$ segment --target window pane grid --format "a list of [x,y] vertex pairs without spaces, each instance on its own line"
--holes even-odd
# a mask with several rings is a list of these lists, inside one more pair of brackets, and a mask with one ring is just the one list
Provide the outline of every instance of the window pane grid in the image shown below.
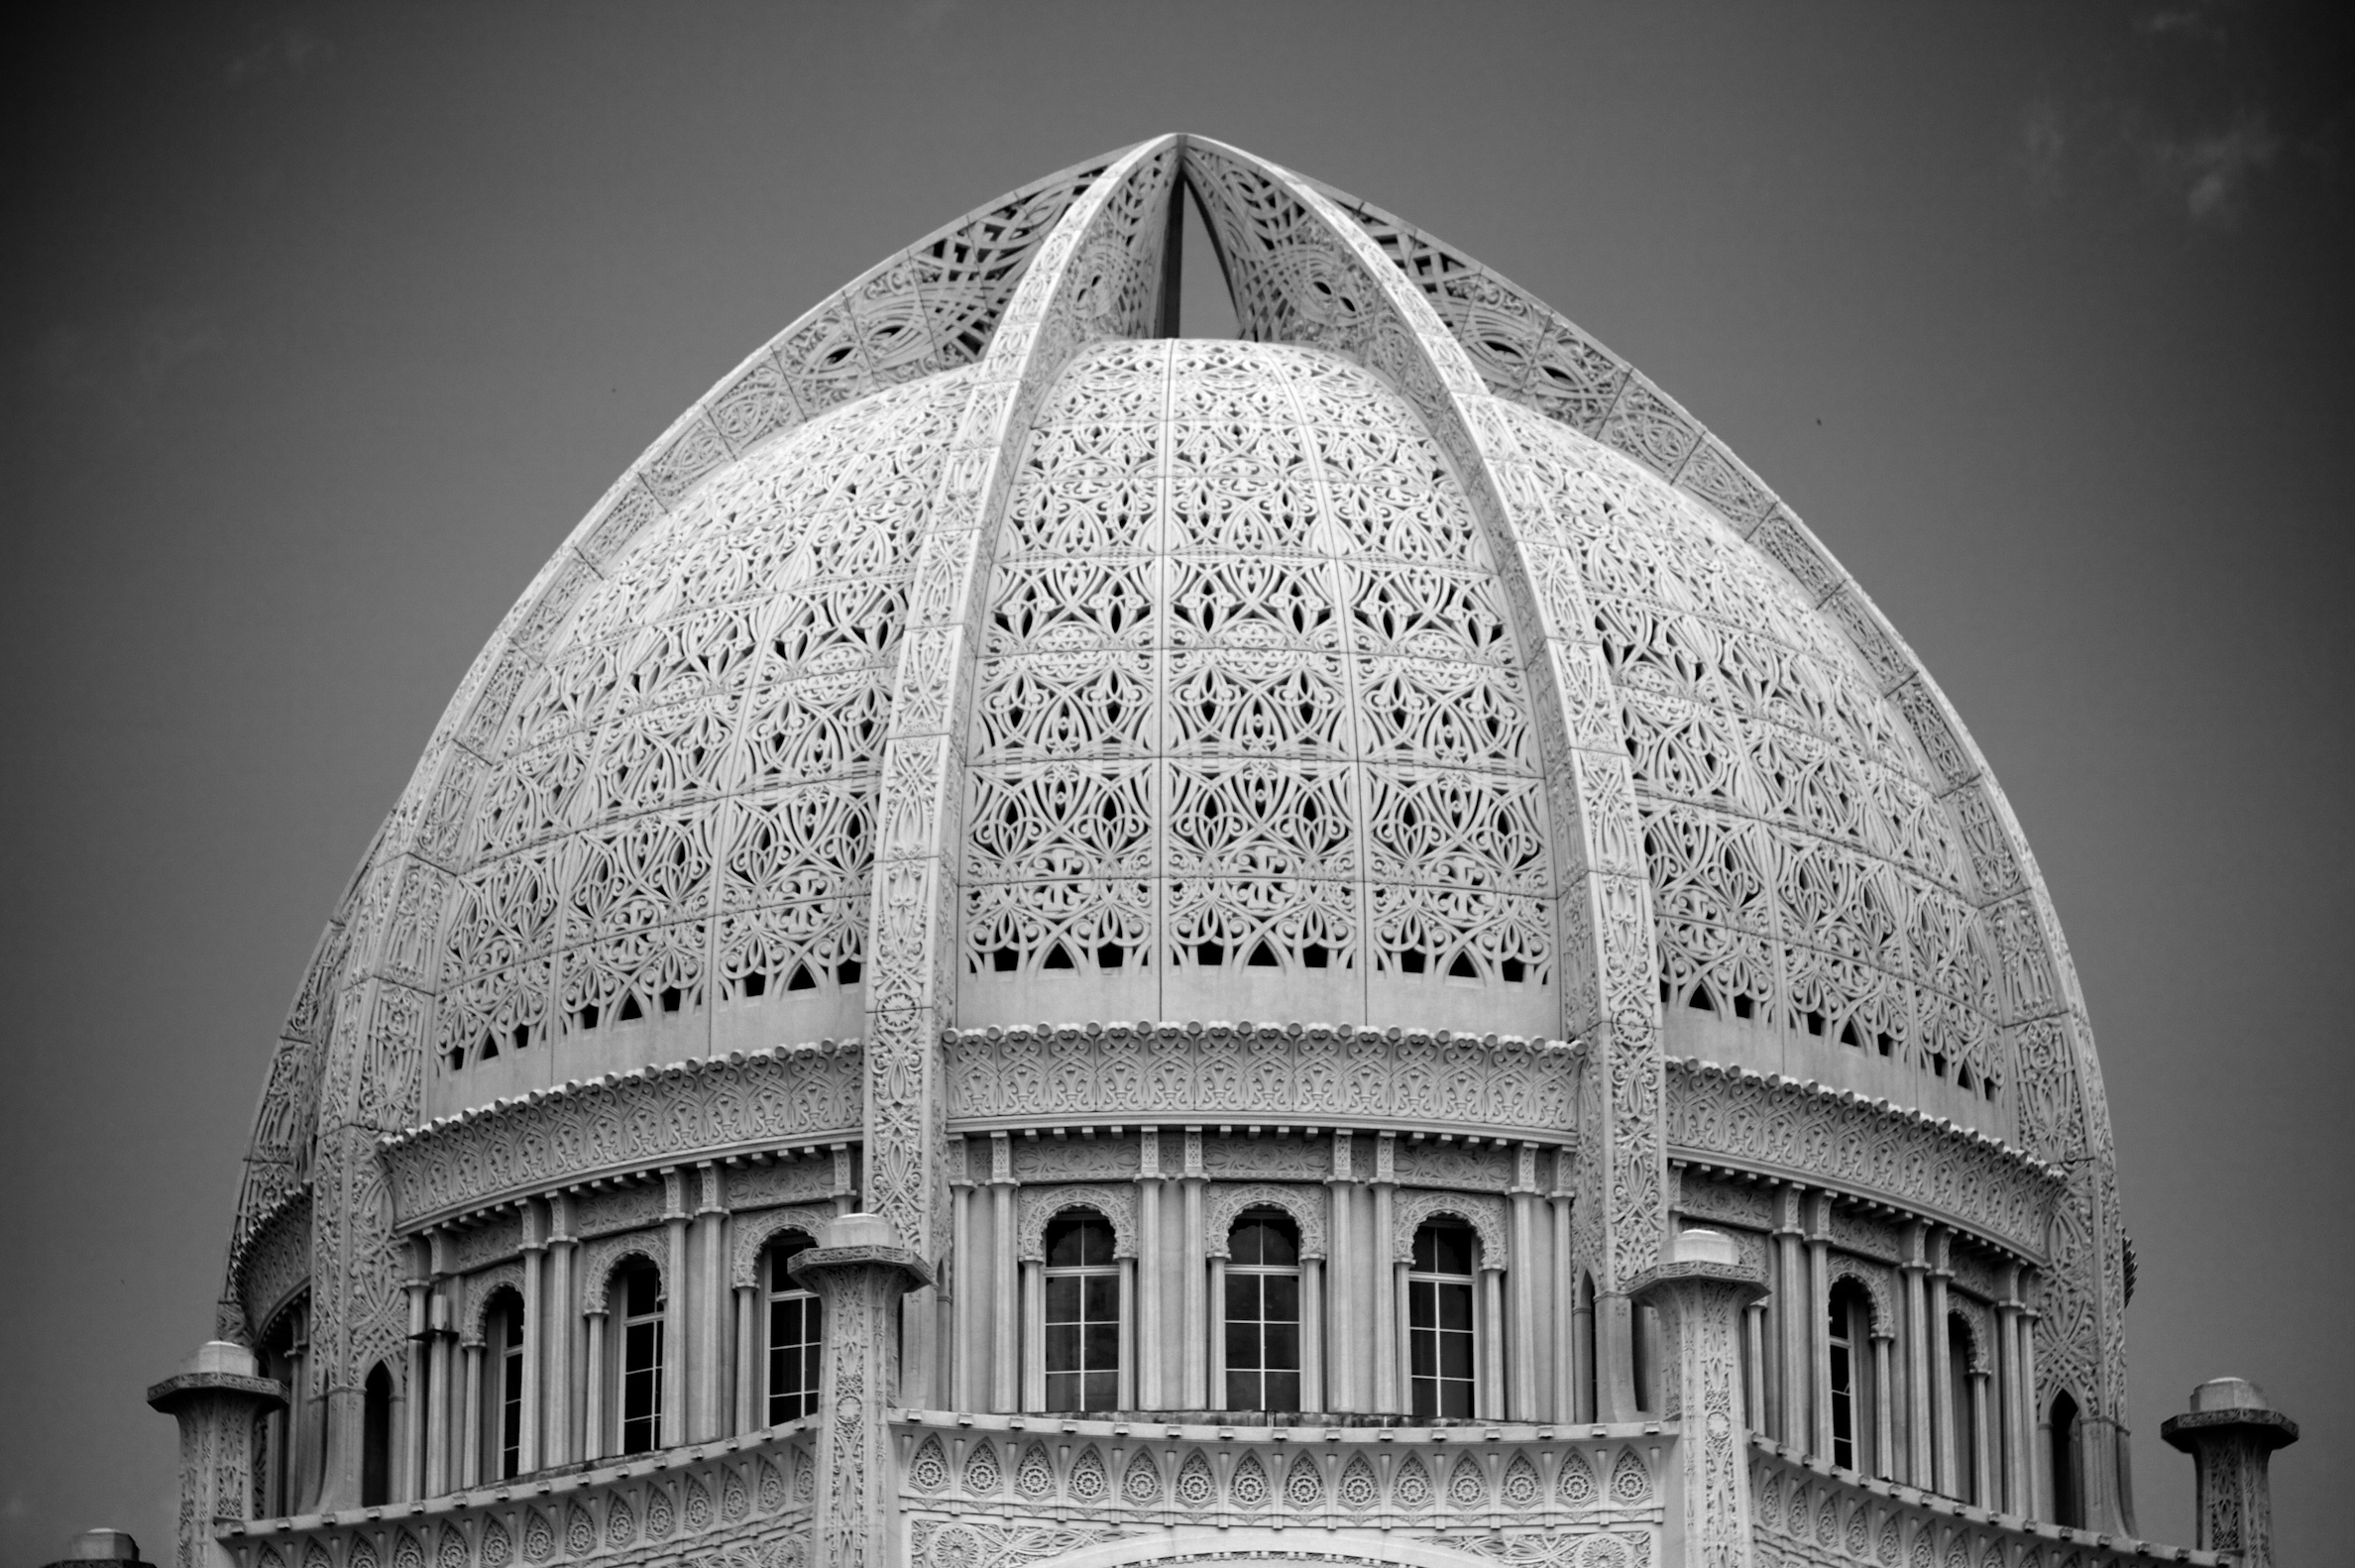
[[1043,1323],[1046,1407],[1065,1411],[1111,1411],[1117,1407],[1119,1369],[1119,1274],[1110,1227],[1091,1219],[1055,1226],[1047,1237]]
[[815,1415],[822,1362],[822,1306],[817,1297],[794,1282],[788,1269],[791,1258],[808,1247],[807,1240],[794,1240],[771,1250],[768,1260],[767,1370],[767,1422],[771,1425]]
[[1467,1227],[1428,1225],[1417,1232],[1408,1275],[1409,1364],[1413,1415],[1424,1418],[1471,1418],[1475,1412],[1474,1241]]

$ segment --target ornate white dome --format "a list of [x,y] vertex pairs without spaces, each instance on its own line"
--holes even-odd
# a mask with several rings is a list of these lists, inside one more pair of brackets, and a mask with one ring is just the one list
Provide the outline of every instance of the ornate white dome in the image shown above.
[[[263,1095],[239,1235],[326,1165],[352,1214],[373,1213],[374,1138],[606,1073],[829,1040],[862,1040],[865,1201],[926,1247],[943,1211],[943,1035],[1009,1025],[1215,1021],[1574,1039],[1588,1051],[1576,1138],[1600,1272],[1628,1279],[1657,1259],[1667,1223],[1668,1062],[1686,1058],[1789,1075],[1985,1132],[2074,1171],[2054,1224],[2051,1355],[2113,1388],[2124,1272],[2097,1065],[2059,926],[1993,778],[1918,661],[1798,519],[1675,402],[1544,304],[1396,218],[1212,142],[1175,137],[1029,185],[888,261],[786,329],[680,419],[580,525],[477,660],[323,940]],[[1172,215],[1181,182],[1203,206],[1244,329],[1242,342],[1176,337]],[[361,1218],[317,1247],[377,1261],[346,1306],[378,1338],[396,1333],[387,1223]]]

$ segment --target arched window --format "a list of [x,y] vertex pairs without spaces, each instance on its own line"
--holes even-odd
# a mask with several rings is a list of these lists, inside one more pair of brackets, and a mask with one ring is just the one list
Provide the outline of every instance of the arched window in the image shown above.
[[1867,1473],[1871,1464],[1868,1412],[1872,1400],[1869,1338],[1871,1330],[1871,1302],[1866,1291],[1855,1280],[1842,1280],[1835,1285],[1830,1295],[1828,1333],[1834,1465]]
[[2077,1456],[2078,1407],[2073,1397],[2066,1390],[2056,1395],[2050,1407],[2049,1433],[2051,1480],[2051,1522],[2075,1529],[2083,1526]]
[[1297,1411],[1300,1407],[1301,1338],[1301,1283],[1296,1229],[1288,1216],[1274,1209],[1252,1209],[1241,1216],[1231,1231],[1225,1274],[1225,1406],[1229,1410]]
[[821,1304],[816,1295],[798,1284],[789,1273],[789,1261],[814,1243],[801,1232],[787,1232],[769,1245],[764,1252],[762,1289],[766,1301],[767,1422],[772,1425],[815,1414],[821,1369]]
[[484,1410],[483,1448],[490,1462],[484,1467],[492,1479],[511,1479],[520,1473],[525,1339],[523,1303],[519,1292],[504,1288],[490,1301],[485,1320],[485,1352],[491,1376],[490,1397]]
[[1433,1220],[1416,1232],[1407,1274],[1412,1413],[1419,1417],[1473,1417],[1476,1403],[1475,1293],[1477,1239],[1469,1225]]
[[372,1368],[364,1382],[361,1457],[361,1507],[380,1507],[390,1504],[393,1383],[390,1369],[381,1362]]
[[663,1412],[664,1311],[662,1285],[657,1268],[643,1259],[633,1259],[617,1270],[610,1288],[621,1303],[618,1374],[619,1392],[619,1453],[625,1455],[651,1451],[660,1445]]
[[1119,1373],[1119,1271],[1114,1252],[1114,1234],[1109,1224],[1095,1214],[1074,1212],[1050,1224],[1045,1235],[1044,1299],[1044,1360],[1046,1408],[1057,1411],[1112,1411],[1117,1405]]
[[1951,1313],[1948,1320],[1948,1387],[1946,1391],[1946,1414],[1952,1437],[1955,1470],[1950,1482],[1951,1495],[1967,1504],[1977,1504],[1976,1472],[1977,1432],[1971,1391],[1970,1369],[1973,1357],[1973,1338],[1967,1320],[1961,1313]]
[[1573,1322],[1574,1388],[1575,1419],[1582,1421],[1593,1421],[1599,1408],[1597,1350],[1596,1293],[1591,1273],[1581,1270],[1577,1281]]

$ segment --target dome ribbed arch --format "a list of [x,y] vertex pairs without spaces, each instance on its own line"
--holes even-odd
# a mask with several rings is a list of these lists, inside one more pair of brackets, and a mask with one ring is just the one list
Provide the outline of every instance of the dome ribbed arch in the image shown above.
[[[1374,372],[1438,447],[1472,516],[1517,656],[1542,789],[1561,1032],[1589,1040],[1599,1077],[1585,1099],[1577,1250],[1606,1290],[1655,1260],[1665,1224],[1661,1059],[1691,1036],[1693,999],[1756,998],[1798,1017],[1813,995],[1875,995],[1830,1024],[1913,1030],[2001,1072],[2017,1136],[2075,1173],[2055,1236],[2039,1373],[2098,1408],[2116,1408],[2123,1270],[2106,1118],[2081,1000],[2033,859],[1979,753],[1917,660],[1799,520],[1670,398],[1548,307],[1456,251],[1363,202],[1202,138],[1165,138],[1028,185],[894,257],[794,323],[693,406],[609,493],[533,583],[463,684],[318,945],[258,1109],[237,1237],[307,1178],[316,1192],[318,1275],[352,1282],[314,1309],[322,1379],[352,1379],[401,1330],[372,1138],[420,1119],[429,1058],[447,1039],[516,1023],[479,1010],[534,995],[572,1016],[622,994],[566,978],[563,932],[611,912],[559,913],[544,944],[466,971],[509,975],[545,962],[520,986],[445,984],[450,912],[469,899],[545,906],[525,853],[499,888],[475,873],[490,818],[523,797],[501,752],[528,725],[561,723],[569,680],[618,714],[636,700],[585,652],[608,623],[613,646],[667,636],[653,663],[686,669],[777,629],[669,626],[654,606],[738,496],[792,485],[794,465],[929,451],[884,477],[924,501],[874,559],[886,594],[858,698],[880,736],[847,797],[873,867],[846,866],[823,892],[856,941],[825,957],[865,966],[831,1006],[863,997],[867,1060],[868,1201],[929,1249],[940,1214],[938,1038],[955,1019],[974,696],[987,616],[1006,579],[995,558],[1022,459],[1060,378],[1089,344],[1168,332],[1178,183],[1201,203],[1246,339],[1335,356]],[[1779,778],[1761,728],[1740,729],[1725,781],[1678,735],[1673,675],[1697,644],[1736,623],[1773,632],[1739,654],[1783,659],[1814,707],[1786,728],[1840,730],[1888,794],[1849,843],[1809,846],[1766,828]],[[755,968],[761,914],[729,904],[727,864],[765,843],[749,796],[677,828],[551,849],[543,873],[577,887],[693,866],[691,902],[666,906],[700,943],[703,984],[736,984]],[[1744,877],[1861,910],[1801,941],[1793,899],[1714,924],[1695,915],[1677,868],[1713,856]],[[601,720],[583,775],[647,777]],[[807,515],[856,514],[870,481],[835,473]],[[734,690],[710,741],[743,756],[753,698]],[[1933,956],[1901,986],[1858,977]],[[1849,666],[1865,671],[1863,703],[1838,691]],[[1718,565],[1696,575],[1661,566],[1677,552]]]

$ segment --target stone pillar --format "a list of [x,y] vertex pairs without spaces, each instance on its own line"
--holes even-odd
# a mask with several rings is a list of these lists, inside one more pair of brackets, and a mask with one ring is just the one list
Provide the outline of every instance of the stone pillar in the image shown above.
[[1932,1396],[1929,1316],[1926,1293],[1926,1226],[1917,1221],[1908,1223],[1901,1246],[1901,1272],[1904,1294],[1904,1344],[1906,1363],[1906,1481],[1925,1492],[1934,1486],[1931,1433]]
[[952,1135],[949,1141],[952,1201],[952,1291],[946,1383],[949,1407],[968,1413],[980,1407],[980,1392],[971,1375],[978,1360],[971,1345],[977,1305],[973,1266],[976,1256],[973,1234],[974,1181],[971,1176],[968,1154],[963,1135]]
[[575,1281],[577,1242],[569,1233],[570,1197],[564,1193],[549,1195],[548,1280],[543,1311],[546,1347],[542,1358],[546,1392],[541,1461],[546,1467],[570,1463],[580,1451],[574,1439],[574,1330],[578,1309]]
[[1874,1406],[1874,1440],[1869,1474],[1881,1479],[1890,1479],[1893,1475],[1894,1418],[1892,1381],[1894,1335],[1877,1321],[1871,1331]]
[[736,1359],[735,1378],[735,1433],[742,1434],[767,1424],[760,1395],[760,1359],[757,1348],[758,1314],[757,1286],[734,1287]]
[[1766,1313],[1762,1302],[1753,1302],[1744,1308],[1745,1358],[1745,1409],[1752,1431],[1765,1432],[1762,1421],[1765,1404],[1765,1377]]
[[1396,1134],[1385,1132],[1378,1134],[1372,1193],[1373,1385],[1371,1409],[1376,1412],[1403,1412],[1410,1408],[1411,1389],[1404,1386],[1400,1373],[1402,1339],[1405,1331],[1399,1280],[1401,1262],[1393,1256]]
[[1568,1423],[1576,1418],[1579,1383],[1577,1341],[1578,1317],[1572,1305],[1577,1299],[1576,1274],[1572,1238],[1572,1163],[1566,1150],[1556,1150],[1554,1187],[1549,1197],[1552,1243],[1551,1301],[1546,1317],[1552,1328],[1554,1357],[1550,1419]]
[[1226,1273],[1227,1257],[1222,1253],[1207,1259],[1209,1320],[1205,1343],[1208,1366],[1205,1381],[1207,1401],[1198,1407],[1206,1409],[1227,1409],[1228,1403],[1225,1353],[1224,1313],[1226,1295]]
[[1164,1368],[1166,1337],[1163,1329],[1164,1282],[1161,1199],[1164,1183],[1161,1171],[1159,1129],[1150,1126],[1141,1130],[1139,1176],[1139,1248],[1136,1300],[1137,1342],[1140,1348],[1136,1380],[1138,1406],[1147,1409],[1166,1409]]
[[2026,1516],[2028,1510],[2024,1472],[2026,1455],[2022,1439],[2023,1409],[2019,1372],[2020,1268],[2014,1263],[2003,1269],[2002,1297],[1996,1305],[1997,1318],[1995,1356],[1997,1443],[1996,1483],[2001,1496],[1990,1501],[1993,1511]]
[[1683,1423],[1672,1462],[1678,1477],[1667,1511],[1664,1560],[1713,1568],[1748,1568],[1752,1561],[1747,1426],[1739,1352],[1743,1307],[1763,1294],[1763,1281],[1740,1266],[1738,1246],[1731,1237],[1711,1230],[1687,1230],[1672,1238],[1672,1258],[1631,1281],[1634,1298],[1654,1308],[1662,1327],[1663,1363],[1658,1373],[1663,1416]]
[[663,1169],[666,1200],[664,1218],[666,1246],[662,1269],[663,1352],[661,1367],[661,1413],[657,1440],[662,1447],[677,1447],[687,1441],[687,1381],[685,1360],[690,1332],[690,1288],[687,1251],[688,1215],[685,1208],[685,1176],[677,1167]]
[[725,1282],[726,1236],[729,1217],[719,1168],[715,1162],[699,1162],[695,1168],[700,1192],[691,1228],[697,1260],[693,1321],[696,1327],[684,1349],[692,1375],[693,1400],[689,1407],[689,1440],[704,1441],[724,1435],[729,1425],[728,1372],[732,1346],[729,1291]]
[[1115,1405],[1118,1410],[1127,1411],[1137,1408],[1136,1396],[1137,1347],[1135,1309],[1137,1294],[1137,1260],[1133,1258],[1118,1258],[1118,1338]]
[[583,1438],[580,1451],[583,1460],[594,1461],[605,1456],[607,1422],[604,1407],[606,1357],[605,1348],[606,1308],[601,1305],[586,1312],[586,1351],[587,1371],[584,1409]]
[[461,1428],[456,1439],[458,1450],[458,1486],[471,1489],[482,1480],[483,1441],[482,1383],[485,1345],[478,1341],[460,1343],[465,1373]]
[[1816,1193],[1812,1198],[1808,1219],[1807,1337],[1814,1435],[1809,1451],[1829,1464],[1834,1448],[1829,1323],[1830,1307],[1829,1237],[1832,1202],[1829,1193]]
[[200,1345],[176,1374],[149,1388],[146,1398],[151,1406],[177,1419],[179,1430],[179,1504],[174,1568],[235,1568],[235,1557],[215,1540],[218,1527],[248,1520],[252,1495],[252,1434],[256,1415],[286,1402],[285,1386],[259,1376],[250,1350],[221,1340]]
[[793,1278],[820,1297],[825,1325],[816,1460],[818,1477],[811,1538],[813,1568],[862,1568],[899,1561],[894,1456],[885,1414],[898,1397],[897,1327],[902,1296],[911,1288],[931,1285],[933,1269],[920,1255],[901,1246],[891,1223],[877,1214],[838,1215],[825,1226],[820,1245],[795,1255],[788,1267]]
[[522,1353],[517,1467],[518,1473],[528,1475],[540,1469],[542,1406],[542,1366],[547,1338],[542,1326],[545,1307],[544,1269],[546,1246],[539,1204],[528,1200],[522,1206]]
[[1180,1401],[1183,1408],[1198,1410],[1209,1408],[1207,1384],[1208,1314],[1206,1298],[1206,1266],[1203,1210],[1206,1178],[1202,1158],[1202,1129],[1195,1125],[1184,1130],[1184,1159],[1181,1178],[1183,1211],[1182,1276],[1182,1319],[1183,1331]]
[[1324,1339],[1329,1365],[1324,1387],[1326,1408],[1345,1412],[1363,1409],[1356,1371],[1358,1348],[1357,1328],[1360,1318],[1354,1226],[1352,1134],[1336,1128],[1332,1136],[1331,1170],[1328,1178],[1328,1242],[1330,1287],[1326,1293],[1330,1328]]
[[1027,1413],[1044,1411],[1046,1399],[1044,1289],[1043,1261],[1025,1259],[1020,1262],[1022,1342],[1023,1346],[1020,1409]]
[[1948,1234],[1940,1227],[1933,1227],[1928,1258],[1927,1348],[1930,1364],[1929,1384],[1933,1421],[1932,1459],[1935,1489],[1946,1496],[1959,1499],[1964,1495],[1957,1438],[1962,1413],[1956,1407],[1949,1299],[1950,1271]]
[[1512,1230],[1508,1253],[1513,1266],[1508,1272],[1507,1356],[1508,1393],[1500,1413],[1514,1421],[1536,1421],[1539,1417],[1537,1391],[1535,1226],[1537,1145],[1524,1142],[1515,1150],[1515,1183],[1510,1199]]
[[1508,1330],[1504,1297],[1503,1279],[1505,1272],[1484,1261],[1479,1271],[1481,1297],[1480,1339],[1481,1350],[1475,1400],[1476,1415],[1481,1419],[1494,1420],[1513,1418],[1509,1415],[1506,1359]]
[[2195,1545],[2202,1550],[2233,1554],[2238,1568],[2272,1568],[2269,1465],[2271,1452],[2299,1440],[2298,1424],[2269,1405],[2263,1391],[2246,1379],[2224,1378],[2205,1382],[2192,1392],[2189,1412],[2167,1419],[2160,1430],[2165,1442],[2193,1456],[2196,1477]]
[[1773,1285],[1773,1310],[1780,1330],[1775,1385],[1779,1392],[1778,1440],[1795,1451],[1806,1452],[1812,1445],[1808,1393],[1813,1384],[1809,1351],[1809,1294],[1806,1288],[1801,1224],[1804,1189],[1787,1185],[1772,1194],[1777,1215],[1773,1233],[1777,1263]]
[[1324,1261],[1317,1257],[1304,1257],[1301,1264],[1300,1316],[1300,1401],[1303,1412],[1321,1412],[1326,1408],[1323,1366],[1324,1350],[1323,1284]]
[[1017,1185],[1011,1170],[1011,1146],[1005,1133],[991,1135],[991,1180],[993,1295],[992,1310],[990,1410],[1007,1414],[1021,1409],[1019,1381],[1021,1316],[1018,1295],[1018,1263],[1015,1212]]

